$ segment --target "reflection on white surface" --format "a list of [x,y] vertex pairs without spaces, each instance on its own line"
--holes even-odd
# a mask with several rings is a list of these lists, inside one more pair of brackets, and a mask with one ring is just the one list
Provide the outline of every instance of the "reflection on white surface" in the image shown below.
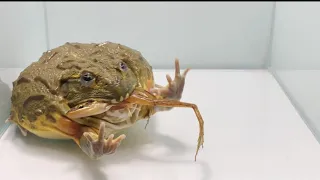
[[7,84],[3,82],[1,78],[0,79],[0,138],[1,136],[1,130],[4,125],[5,120],[8,118],[10,112],[10,108],[11,102],[10,103],[11,94],[11,90]]
[[[0,166],[1,171],[6,173],[5,177],[9,179],[84,180],[126,180],[130,179],[163,180],[227,180],[231,179],[260,180],[286,180],[319,180],[320,146],[270,74],[264,71],[229,71],[192,70],[187,78],[183,101],[197,103],[205,122],[205,138],[204,149],[200,150],[197,163],[193,161],[199,128],[195,115],[191,109],[177,108],[169,112],[160,113],[153,117],[145,130],[145,122],[143,121],[127,131],[127,138],[122,144],[118,152],[114,155],[105,157],[99,161],[90,161],[72,141],[54,141],[42,139],[32,136],[23,137],[13,125],[0,140],[0,158],[2,162]],[[166,84],[165,74],[169,71],[155,71],[156,81],[160,84]],[[16,70],[12,72],[11,78],[17,77]],[[6,70],[6,77],[12,71]],[[0,78],[5,75],[0,70]]]
[[314,131],[315,135],[320,139],[320,81],[320,70],[279,70],[276,72],[281,81],[286,88],[288,92],[296,102],[299,107],[307,117],[306,121],[311,127]]
[[11,93],[12,83],[19,74],[22,69],[20,68],[9,68],[11,69],[4,68],[0,68],[0,77],[1,81],[0,86],[0,130],[0,139],[4,132],[4,130],[9,126],[6,124],[4,124],[5,120],[9,117],[10,112],[10,108],[11,102],[10,103],[11,97]]

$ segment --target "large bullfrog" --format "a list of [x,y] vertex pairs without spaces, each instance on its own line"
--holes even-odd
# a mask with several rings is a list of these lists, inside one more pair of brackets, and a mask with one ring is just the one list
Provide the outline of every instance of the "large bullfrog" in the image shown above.
[[56,139],[72,139],[91,159],[97,159],[106,154],[114,153],[126,136],[122,134],[115,138],[114,134],[119,130],[130,127],[139,120],[146,119],[160,111],[167,111],[175,107],[188,107],[193,109],[198,119],[200,127],[195,159],[204,140],[203,120],[196,105],[180,101],[184,86],[186,76],[189,70],[188,68],[180,75],[179,60],[175,60],[175,76],[173,80],[167,74],[168,86],[157,85],[154,81],[152,68],[139,51],[117,43],[106,42],[104,43],[67,43],[43,53],[39,60],[33,63],[24,69],[13,83],[11,114],[8,120],[17,124],[24,136],[29,132],[43,138]]

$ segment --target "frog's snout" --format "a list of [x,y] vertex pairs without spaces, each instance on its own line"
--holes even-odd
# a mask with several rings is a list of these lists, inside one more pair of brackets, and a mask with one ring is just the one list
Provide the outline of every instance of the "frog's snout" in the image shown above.
[[130,96],[129,93],[126,93],[126,95],[121,96],[121,94],[119,99],[112,99],[111,102],[113,104],[115,104],[123,101],[129,97]]
[[109,110],[113,105],[110,105],[106,103],[96,102],[91,103],[81,104],[71,109],[67,114],[68,118],[75,119],[81,118],[89,116],[97,115],[105,112]]

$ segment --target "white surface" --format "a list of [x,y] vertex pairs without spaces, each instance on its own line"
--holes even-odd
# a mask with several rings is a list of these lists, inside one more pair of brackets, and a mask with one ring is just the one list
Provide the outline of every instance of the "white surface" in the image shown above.
[[0,138],[1,136],[1,128],[4,124],[5,120],[9,117],[10,110],[11,98],[11,90],[8,85],[1,80],[1,77],[0,80]]
[[306,114],[308,122],[314,129],[314,132],[320,140],[320,111],[319,113],[320,105],[320,98],[319,94],[320,90],[320,83],[319,78],[320,74],[320,70],[278,70],[277,73],[283,84],[288,90],[290,94],[297,102],[302,111]]
[[183,66],[185,65],[196,68],[262,68],[265,63],[265,59],[267,55],[271,28],[273,6],[274,2],[136,2],[132,3],[124,2],[46,2],[47,6],[50,49],[59,46],[67,41],[75,42],[93,42],[112,41],[127,45],[142,52],[143,54],[155,68],[171,68],[173,58],[178,57],[184,60]]
[[46,45],[45,22],[43,4],[42,2],[0,2],[0,46],[0,68],[24,67],[34,61],[38,60],[38,59],[46,49]]
[[[145,121],[140,123],[129,131],[126,139],[117,153],[112,156],[107,156],[99,161],[91,161],[71,142],[55,142],[38,138],[33,136],[23,137],[13,125],[0,140],[0,171],[5,179],[24,179],[31,180],[44,179],[51,180],[55,179],[66,180],[92,179],[125,180],[129,179],[178,180],[227,180],[231,179],[246,180],[319,180],[320,146],[304,123],[298,115],[274,79],[267,71],[232,71],[194,70],[188,75],[183,100],[197,104],[203,116],[205,123],[205,141],[204,148],[200,151],[197,162],[193,161],[198,131],[198,125],[195,115],[191,109],[178,108],[168,112],[157,114],[150,122],[146,130],[144,130]],[[13,70],[1,70],[0,78],[5,77],[8,82],[17,77],[19,69]],[[155,75],[158,83],[165,84],[165,71],[157,71]]]
[[320,44],[320,23],[319,19],[320,11],[320,2],[276,2],[276,9],[273,41],[272,66],[276,68],[287,69],[320,69],[320,60],[319,62],[320,54],[319,48]]
[[319,79],[320,71],[320,53],[319,49],[320,43],[320,23],[318,19],[320,12],[320,2],[276,2],[276,9],[273,39],[271,60],[272,69],[276,72],[289,93],[296,102],[299,108],[307,117],[306,121],[313,130],[315,135],[320,139],[320,99],[319,95],[320,87]]

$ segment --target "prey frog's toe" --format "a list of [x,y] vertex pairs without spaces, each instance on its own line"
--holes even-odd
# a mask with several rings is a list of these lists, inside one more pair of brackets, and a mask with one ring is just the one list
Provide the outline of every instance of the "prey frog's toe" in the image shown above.
[[109,136],[106,140],[104,136],[105,127],[104,123],[101,123],[100,128],[99,134],[98,135],[90,132],[85,132],[81,138],[80,141],[80,146],[83,151],[92,159],[98,159],[104,155],[111,154],[115,153],[116,150],[119,146],[122,140],[123,140],[127,137],[123,134],[118,137],[114,139],[114,134],[109,135]]
[[166,99],[169,99],[180,100],[181,98],[184,87],[185,82],[185,78],[190,69],[189,68],[185,70],[181,75],[180,72],[180,68],[179,61],[177,58],[175,61],[175,76],[174,80],[168,75],[166,76],[168,83],[168,85],[164,87],[162,87],[158,85],[154,88],[150,90],[151,93],[162,97]]

